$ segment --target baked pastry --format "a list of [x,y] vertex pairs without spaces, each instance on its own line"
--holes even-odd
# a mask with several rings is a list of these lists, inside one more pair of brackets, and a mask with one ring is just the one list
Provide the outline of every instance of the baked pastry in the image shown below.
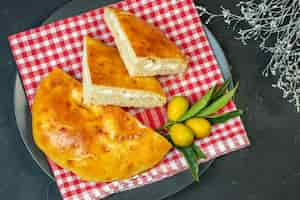
[[159,75],[174,74],[184,72],[187,67],[187,60],[178,47],[171,41],[157,28],[153,25],[148,23],[132,14],[128,12],[113,8],[106,7],[104,11],[104,18],[113,36],[122,58],[128,71],[131,76],[148,76]]
[[83,104],[82,99],[82,87],[80,83],[59,69],[54,69],[48,76],[41,81],[36,93],[32,109],[32,116],[33,138],[38,147],[52,160],[60,166],[70,170],[76,174],[84,180],[104,182],[127,178],[140,173],[152,167],[158,163],[171,148],[170,143],[162,136],[151,129],[145,127],[135,118],[117,106],[88,106]]
[[84,101],[86,104],[115,105],[129,107],[152,107],[163,106],[166,102],[166,96],[160,85],[159,81],[153,77],[130,77],[120,57],[117,49],[111,46],[106,45],[100,41],[87,36],[84,40],[83,67],[83,85]]

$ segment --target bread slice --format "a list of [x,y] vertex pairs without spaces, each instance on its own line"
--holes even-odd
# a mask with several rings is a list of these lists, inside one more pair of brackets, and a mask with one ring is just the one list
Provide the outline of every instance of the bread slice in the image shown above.
[[122,58],[128,71],[131,76],[148,76],[159,75],[174,74],[184,72],[187,67],[187,60],[178,47],[171,41],[157,28],[153,25],[148,23],[132,14],[128,12],[112,8],[105,8],[104,13],[104,19],[110,30],[111,31]]
[[115,105],[127,107],[155,107],[164,105],[166,102],[166,97],[160,85],[159,81],[152,77],[130,77],[120,57],[117,49],[113,47],[104,44],[100,41],[86,36],[84,39],[83,66],[83,83],[84,103],[88,104],[103,105]]

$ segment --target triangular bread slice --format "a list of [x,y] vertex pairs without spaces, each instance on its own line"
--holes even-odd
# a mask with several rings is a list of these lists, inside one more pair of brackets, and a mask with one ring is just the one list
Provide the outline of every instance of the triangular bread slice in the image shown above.
[[104,18],[113,36],[122,58],[130,75],[133,76],[146,76],[159,75],[174,74],[184,72],[187,67],[187,60],[178,47],[171,41],[157,28],[153,25],[148,23],[132,14],[128,12],[113,8],[105,8],[104,13]]
[[100,41],[87,36],[84,39],[83,72],[84,102],[88,104],[113,105],[129,107],[155,107],[164,105],[166,102],[166,98],[158,80],[153,77],[130,77],[122,61],[116,48],[105,44]]
[[164,137],[153,130],[144,126],[134,117],[119,107],[115,106],[90,106],[83,104],[82,97],[82,88],[81,83],[59,69],[54,69],[51,73],[40,82],[34,100],[32,111],[32,116],[33,138],[38,147],[53,161],[57,164],[75,173],[84,180],[105,182],[127,178],[133,176],[151,168],[159,162],[170,149],[171,145]]

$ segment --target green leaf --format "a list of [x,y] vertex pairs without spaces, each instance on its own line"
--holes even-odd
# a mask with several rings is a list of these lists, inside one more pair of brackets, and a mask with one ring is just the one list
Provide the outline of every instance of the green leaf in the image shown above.
[[[197,160],[198,156],[199,157],[195,151],[194,152],[193,147],[192,145],[187,147],[179,147],[174,144],[170,136],[171,135],[163,135],[172,145],[172,146],[180,152],[181,152],[188,165],[192,175],[193,179],[194,180],[198,182],[199,180],[199,166]],[[200,150],[199,147],[198,149]]]
[[237,89],[239,85],[240,84],[236,84],[236,85],[232,90],[228,92],[224,95],[219,98],[215,101],[211,103],[208,107],[205,108],[197,114],[197,117],[206,117],[211,114],[215,113],[222,108],[231,100]]
[[177,148],[183,155],[187,162],[189,166],[193,179],[198,182],[199,180],[199,166],[197,160],[197,156],[195,152],[193,151],[192,147],[186,147],[182,148]]
[[206,156],[201,150],[194,142],[191,146],[197,157],[197,158],[202,159],[206,159]]
[[173,121],[170,121],[168,122],[161,127],[156,130],[158,131],[162,131],[169,128],[171,126],[175,124],[177,122]]
[[223,85],[218,88],[217,87],[211,99],[213,101],[224,95],[231,81],[232,80],[227,79],[229,80],[226,80],[223,84]]
[[237,110],[235,111],[229,112],[222,114],[218,115],[208,116],[206,117],[208,121],[212,124],[218,124],[223,123],[235,117],[237,117],[243,114],[243,111],[241,110]]
[[198,113],[204,108],[206,107],[209,102],[215,90],[215,87],[212,87],[204,96],[195,103],[192,106],[192,107],[177,121],[182,122],[194,116]]
[[[188,165],[192,175],[193,179],[194,180],[198,182],[199,180],[199,166],[197,160],[198,156],[199,157],[195,151],[194,152],[193,147],[192,145],[187,147],[179,147],[174,144],[170,136],[171,135],[163,135],[173,146],[176,149],[181,152],[187,162]],[[200,150],[199,147],[198,149]]]

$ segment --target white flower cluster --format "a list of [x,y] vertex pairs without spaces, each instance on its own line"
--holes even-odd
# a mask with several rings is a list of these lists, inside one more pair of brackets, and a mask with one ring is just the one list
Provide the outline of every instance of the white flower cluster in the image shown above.
[[294,103],[298,112],[300,112],[300,0],[249,0],[251,1],[240,2],[236,5],[240,10],[240,14],[234,14],[229,10],[221,7],[221,14],[216,14],[208,11],[203,6],[197,6],[200,16],[206,15],[207,19],[204,23],[208,23],[215,18],[222,17],[226,23],[232,26],[235,31],[238,27],[238,39],[242,41],[244,45],[251,39],[259,41],[259,46],[264,52],[269,53],[271,57],[263,73],[266,77],[270,75],[277,77],[278,79],[276,83],[271,86],[281,89],[283,92],[283,97],[288,99],[289,102]]

